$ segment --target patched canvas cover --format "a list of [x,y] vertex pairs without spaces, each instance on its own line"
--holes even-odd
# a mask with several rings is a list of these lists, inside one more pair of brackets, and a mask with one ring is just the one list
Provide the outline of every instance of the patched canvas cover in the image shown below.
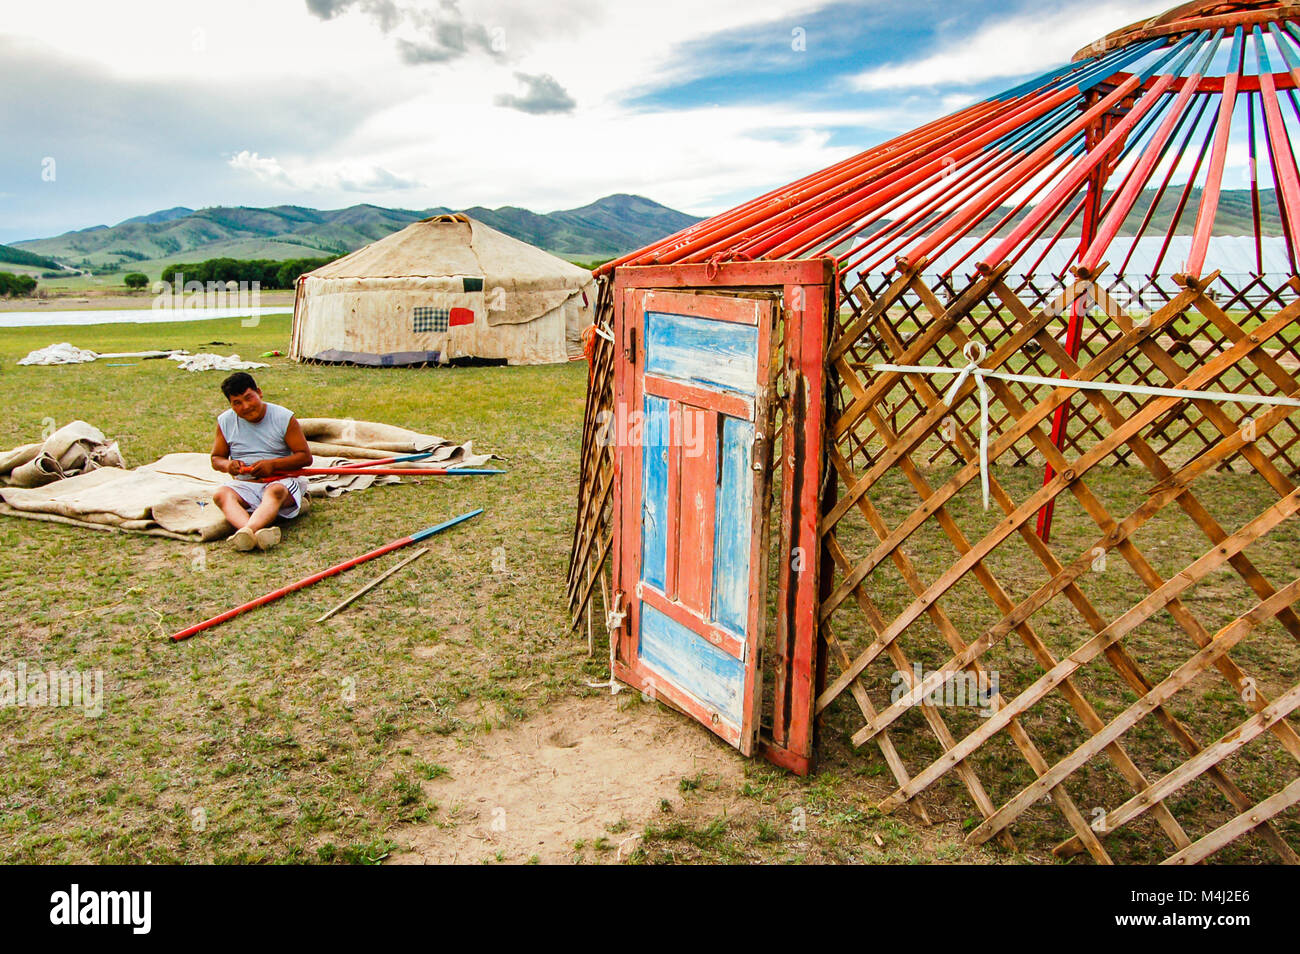
[[470,278],[480,280],[463,287],[466,293],[482,292],[487,324],[524,324],[544,315],[594,285],[591,272],[466,217],[439,216],[416,223],[307,274],[307,279],[351,279]]
[[554,363],[581,357],[581,332],[593,319],[596,286],[589,272],[463,216],[441,216],[421,221],[302,277],[296,296],[290,354],[296,360],[340,361],[376,365],[444,363],[461,358],[498,359],[514,364]]

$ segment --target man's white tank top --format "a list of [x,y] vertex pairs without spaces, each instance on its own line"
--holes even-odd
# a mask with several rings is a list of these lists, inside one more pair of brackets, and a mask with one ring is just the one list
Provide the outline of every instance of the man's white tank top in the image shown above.
[[[294,412],[277,404],[265,402],[266,411],[261,420],[255,423],[244,420],[230,408],[218,416],[218,425],[229,447],[229,458],[248,464],[263,460],[287,457],[291,452],[285,437],[288,424]],[[249,480],[254,478],[238,475],[237,479]]]

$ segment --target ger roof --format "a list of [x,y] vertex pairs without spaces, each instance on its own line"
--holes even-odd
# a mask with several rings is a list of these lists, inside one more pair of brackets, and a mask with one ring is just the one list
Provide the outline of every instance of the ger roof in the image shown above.
[[589,272],[541,249],[507,235],[462,214],[435,216],[421,220],[308,273],[311,278],[356,278],[360,279],[433,277],[454,275],[509,280],[512,286],[545,288],[553,286],[579,288],[591,280]]
[[1195,2],[1114,32],[1083,49],[1067,64],[718,215],[602,267],[635,265],[834,256],[842,269],[880,272],[901,263],[943,264],[945,274],[1012,263],[1021,274],[1035,273],[1052,252],[1052,270],[1074,268],[1123,274],[1130,265],[1153,277],[1181,272],[1198,276],[1206,263],[1230,152],[1249,161],[1252,224],[1257,272],[1265,270],[1265,240],[1275,201],[1291,275],[1297,272],[1295,242],[1300,216],[1300,182],[1291,141],[1300,133],[1300,28],[1300,0],[1261,2]]

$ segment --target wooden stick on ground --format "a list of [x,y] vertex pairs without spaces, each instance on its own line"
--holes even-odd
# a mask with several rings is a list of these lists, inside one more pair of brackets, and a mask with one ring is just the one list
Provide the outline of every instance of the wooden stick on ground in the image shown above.
[[424,547],[386,571],[312,622],[318,623],[322,622],[334,615],[365,594],[396,572],[428,552],[430,548]]

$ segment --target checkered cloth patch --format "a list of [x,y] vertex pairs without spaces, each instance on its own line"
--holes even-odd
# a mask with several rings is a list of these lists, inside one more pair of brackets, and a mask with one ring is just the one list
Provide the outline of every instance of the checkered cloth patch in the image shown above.
[[450,308],[417,306],[413,310],[413,331],[417,333],[426,332],[446,332],[449,326]]

